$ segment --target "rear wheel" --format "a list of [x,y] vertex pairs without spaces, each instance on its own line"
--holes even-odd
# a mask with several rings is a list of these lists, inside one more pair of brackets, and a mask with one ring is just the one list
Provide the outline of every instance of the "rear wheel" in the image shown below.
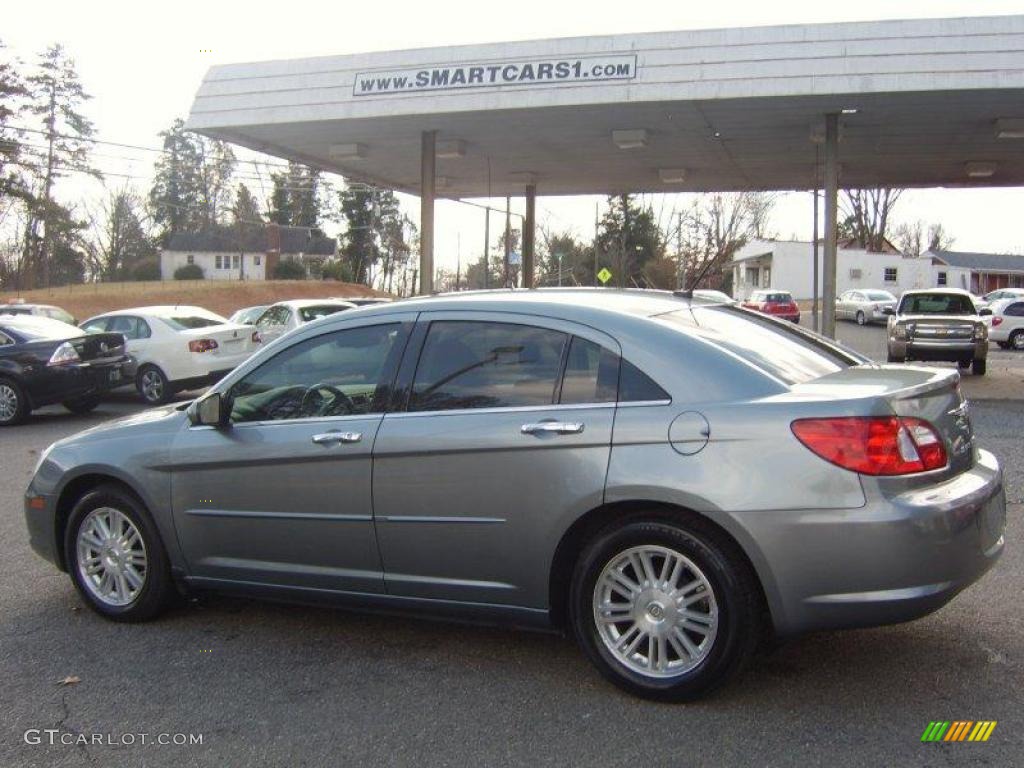
[[19,385],[10,379],[0,379],[0,426],[7,426],[17,424],[25,420],[31,410],[27,398]]
[[856,321],[858,325],[862,326],[866,324],[866,317],[864,311],[858,311],[856,315]]
[[139,369],[136,378],[137,389],[142,398],[150,405],[159,405],[167,402],[174,393],[165,374],[157,367],[153,365],[146,365]]
[[1012,332],[1009,337],[1009,346],[1018,351],[1024,351],[1024,330],[1019,329]]
[[986,359],[974,359],[972,366],[972,372],[974,375],[981,376],[986,373]]
[[75,414],[82,414],[87,413],[95,409],[100,402],[100,398],[96,396],[91,397],[86,397],[65,401],[61,404],[69,411]]
[[760,633],[760,606],[756,583],[748,565],[732,547],[704,525],[647,519],[602,532],[587,546],[575,569],[570,598],[571,622],[576,639],[604,677],[632,694],[656,700],[678,701],[693,700],[716,688],[746,665],[757,646]]
[[65,534],[65,550],[69,573],[80,594],[97,613],[117,621],[143,621],[153,618],[163,610],[175,594],[168,560],[154,522],[141,503],[131,494],[118,486],[108,485],[99,487],[83,496],[73,508]]

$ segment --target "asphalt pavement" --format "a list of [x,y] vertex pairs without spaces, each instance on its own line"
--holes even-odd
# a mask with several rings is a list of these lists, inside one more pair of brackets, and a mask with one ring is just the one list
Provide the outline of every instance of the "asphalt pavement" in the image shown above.
[[[1024,533],[1024,401],[973,401],[972,416],[979,441],[998,455],[1006,468],[1009,506],[1006,554],[990,574],[936,614],[906,625],[806,636],[760,655],[746,675],[703,702],[687,705],[658,705],[633,698],[606,684],[569,640],[557,636],[217,597],[194,600],[149,625],[120,625],[105,621],[84,607],[67,578],[29,550],[20,498],[39,453],[50,442],[100,421],[141,409],[126,392],[87,416],[70,416],[58,408],[43,409],[25,425],[0,431],[0,552],[0,766],[319,766],[370,765],[421,766],[574,765],[713,766],[1023,765],[1024,757],[1024,561],[1019,544]],[[987,743],[923,744],[919,737],[932,720],[998,720]],[[142,744],[164,735],[202,738],[202,744]],[[81,682],[57,685],[71,676]]]

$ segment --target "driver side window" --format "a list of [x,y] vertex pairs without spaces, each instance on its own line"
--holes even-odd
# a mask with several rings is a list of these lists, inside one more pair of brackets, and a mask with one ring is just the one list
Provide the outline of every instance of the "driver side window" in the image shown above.
[[401,350],[402,327],[398,322],[336,331],[293,344],[233,385],[227,394],[231,403],[231,421],[236,423],[383,413]]

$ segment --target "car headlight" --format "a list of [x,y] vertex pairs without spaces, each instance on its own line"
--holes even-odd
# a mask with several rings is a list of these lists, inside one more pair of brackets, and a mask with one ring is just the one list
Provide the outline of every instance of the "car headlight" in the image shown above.
[[974,340],[979,341],[987,339],[988,335],[988,329],[984,322],[975,324],[974,333]]
[[896,324],[894,327],[894,337],[897,339],[904,340],[908,338],[907,326],[902,324]]

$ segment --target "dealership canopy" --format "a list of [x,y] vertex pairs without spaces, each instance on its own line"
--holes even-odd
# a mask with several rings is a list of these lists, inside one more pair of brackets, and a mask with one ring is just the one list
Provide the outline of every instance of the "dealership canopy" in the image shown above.
[[[199,90],[188,121],[188,128],[260,151],[341,173],[350,178],[424,195],[425,230],[432,228],[432,197],[519,195],[602,194],[641,191],[778,190],[871,186],[917,187],[1024,185],[1024,16],[765,27],[620,35],[435,48],[211,67]],[[529,231],[524,239],[524,272],[533,264]],[[423,251],[432,250],[432,230]]]

